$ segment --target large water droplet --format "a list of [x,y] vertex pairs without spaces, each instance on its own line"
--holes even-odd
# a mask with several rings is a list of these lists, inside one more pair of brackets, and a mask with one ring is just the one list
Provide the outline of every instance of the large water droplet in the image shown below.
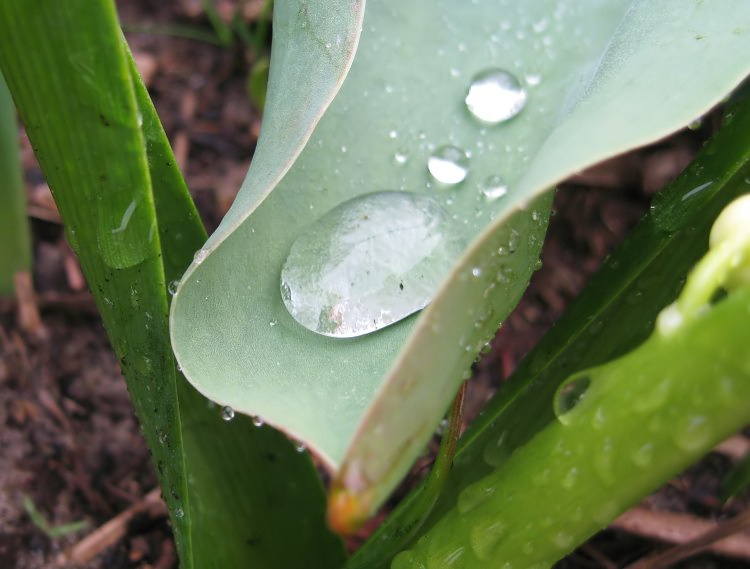
[[180,281],[178,280],[173,280],[168,283],[168,292],[171,296],[175,294],[180,283]]
[[554,397],[554,411],[558,419],[562,424],[569,424],[568,413],[581,402],[589,388],[592,380],[586,375],[581,375],[566,382],[559,387]]
[[284,303],[294,319],[309,330],[332,337],[353,337],[369,333],[394,323],[425,307],[431,300],[442,280],[463,248],[449,216],[435,200],[427,196],[403,192],[378,192],[354,198],[331,210],[300,235],[292,246],[281,272],[281,292]]
[[471,83],[465,99],[466,106],[472,115],[481,122],[489,124],[496,124],[508,120],[518,114],[523,108],[526,102],[527,94],[517,77],[507,71],[499,69],[490,69],[475,76]]
[[428,169],[433,178],[440,183],[448,185],[454,185],[464,181],[468,174],[469,168],[469,159],[465,151],[458,147],[450,145],[446,145],[438,148],[432,153],[428,159]]

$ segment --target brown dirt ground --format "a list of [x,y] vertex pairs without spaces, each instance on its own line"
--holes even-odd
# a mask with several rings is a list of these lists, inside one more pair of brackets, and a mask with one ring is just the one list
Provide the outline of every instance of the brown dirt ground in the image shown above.
[[[0,568],[35,569],[55,566],[59,553],[130,506],[138,503],[157,483],[117,364],[77,265],[66,243],[57,213],[26,139],[21,135],[34,243],[34,280],[42,325],[22,330],[13,299],[0,302],[0,548]],[[260,115],[248,102],[245,85],[248,63],[255,56],[240,45],[219,47],[188,39],[136,32],[146,27],[179,24],[211,31],[199,0],[162,3],[146,0],[119,1],[122,21],[130,26],[128,37],[208,229],[213,229],[227,208],[246,171],[259,129]],[[476,365],[468,412],[475,413],[558,316],[648,207],[651,195],[682,170],[717,123],[713,114],[698,131],[683,131],[655,145],[615,159],[572,179],[559,190],[540,269],[534,276],[527,294],[494,340],[492,352]],[[716,498],[718,485],[734,459],[726,452],[714,452],[644,502],[650,508],[718,520],[747,510],[748,494],[723,509]],[[162,509],[132,518],[123,538],[80,568],[171,568],[177,566],[170,530]],[[558,565],[562,568],[621,568],[664,547],[660,542],[612,528],[601,533]],[[83,520],[89,525],[82,531],[54,539],[32,523],[21,503],[27,495],[52,526]],[[750,567],[750,561],[704,553],[676,566],[690,569]],[[257,17],[258,2],[247,2],[246,19]],[[219,10],[231,9],[229,0],[221,0]],[[734,440],[742,447],[747,437]]]

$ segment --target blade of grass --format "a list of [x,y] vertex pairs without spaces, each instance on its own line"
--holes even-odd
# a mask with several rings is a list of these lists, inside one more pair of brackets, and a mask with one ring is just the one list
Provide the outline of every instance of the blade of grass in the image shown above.
[[14,291],[14,275],[20,271],[31,271],[31,258],[30,229],[25,210],[25,189],[21,168],[15,108],[3,76],[0,73],[0,203],[0,230],[2,234],[0,238],[0,295],[11,295]]
[[255,429],[249,419],[237,419],[228,425],[178,374],[169,344],[167,325],[167,283],[179,277],[205,235],[153,108],[122,39],[113,4],[72,0],[63,4],[46,0],[6,2],[0,5],[0,65],[8,80],[36,153],[63,216],[71,245],[78,255],[123,370],[153,458],[170,512],[183,567],[299,567],[302,560],[321,567],[336,567],[344,559],[340,543],[324,528],[324,496],[309,458],[297,453],[289,440],[269,429]]

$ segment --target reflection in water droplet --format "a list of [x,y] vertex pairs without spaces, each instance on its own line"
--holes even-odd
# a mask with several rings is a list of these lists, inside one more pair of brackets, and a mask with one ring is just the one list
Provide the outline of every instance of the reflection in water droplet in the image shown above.
[[506,71],[498,69],[491,69],[474,76],[465,99],[466,106],[472,115],[481,122],[489,124],[497,124],[516,116],[523,108],[526,102],[527,94],[517,77]]
[[562,424],[569,424],[570,420],[566,418],[568,413],[581,402],[590,386],[592,380],[586,375],[576,377],[566,382],[558,388],[554,398],[554,411],[558,419]]
[[252,417],[252,422],[255,427],[260,427],[264,425],[264,421],[262,417],[256,415]]
[[343,203],[326,214],[300,235],[292,246],[281,272],[281,293],[285,306],[296,321],[309,330],[332,337],[353,337],[369,333],[399,321],[427,305],[463,248],[448,214],[436,201],[427,196],[402,192],[379,192],[358,197]]
[[205,259],[208,253],[207,250],[201,248],[194,254],[193,261],[197,265],[202,263]]
[[225,421],[229,421],[233,419],[235,415],[235,413],[232,407],[228,406],[224,406],[221,410],[221,418]]
[[168,287],[167,287],[169,295],[173,295],[175,294],[180,283],[180,281],[178,280],[173,280],[168,283]]
[[469,158],[464,150],[455,146],[449,145],[445,145],[435,150],[428,159],[428,169],[433,178],[437,181],[443,184],[452,185],[460,183],[467,177],[469,170]]
[[409,156],[407,151],[402,149],[395,152],[393,157],[394,161],[397,165],[403,165],[407,163]]
[[506,195],[508,191],[508,187],[503,178],[498,175],[492,175],[485,180],[482,187],[482,192],[488,201],[493,201]]

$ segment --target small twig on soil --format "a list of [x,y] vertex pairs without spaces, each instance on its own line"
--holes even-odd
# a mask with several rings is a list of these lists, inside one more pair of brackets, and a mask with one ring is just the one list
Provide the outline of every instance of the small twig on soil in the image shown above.
[[615,520],[610,527],[649,538],[674,543],[678,545],[652,557],[648,557],[630,565],[627,569],[662,569],[681,560],[707,550],[723,555],[743,559],[750,559],[750,536],[743,531],[750,528],[750,511],[744,512],[727,521],[718,524],[687,515],[654,511],[638,506],[630,510]]
[[31,273],[26,271],[19,272],[14,275],[14,284],[18,309],[18,319],[19,327],[24,331],[32,335],[37,339],[41,340],[47,338],[47,332],[41,320],[35,298]]
[[129,523],[137,516],[146,515],[152,518],[167,516],[166,506],[161,498],[159,487],[148,493],[142,500],[128,508],[95,530],[58,557],[56,561],[59,567],[86,563],[122,539],[127,533]]

